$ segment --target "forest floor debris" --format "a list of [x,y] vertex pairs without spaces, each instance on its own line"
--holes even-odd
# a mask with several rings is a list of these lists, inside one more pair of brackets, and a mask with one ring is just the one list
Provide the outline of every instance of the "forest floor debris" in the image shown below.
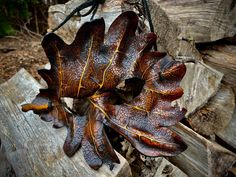
[[43,67],[48,61],[46,56],[41,45],[41,39],[37,37],[31,37],[21,33],[19,33],[14,36],[9,36],[1,38],[0,39],[0,83],[2,83],[8,80],[9,79],[17,72],[22,68],[25,68],[35,79],[39,80],[40,76],[37,74],[37,70]]

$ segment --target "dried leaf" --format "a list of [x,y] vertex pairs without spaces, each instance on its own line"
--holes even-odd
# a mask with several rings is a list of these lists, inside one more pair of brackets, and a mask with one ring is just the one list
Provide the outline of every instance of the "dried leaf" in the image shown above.
[[[34,110],[33,111],[47,121],[53,120],[55,127],[67,126],[67,135],[64,146],[64,151],[68,156],[72,156],[82,146],[85,159],[92,169],[97,169],[104,163],[110,166],[110,170],[114,166],[113,162],[120,163],[108,139],[104,129],[104,125],[108,126],[122,135],[138,150],[145,155],[150,156],[172,156],[180,153],[186,149],[186,145],[179,136],[167,128],[175,124],[183,118],[186,110],[181,110],[177,107],[171,106],[171,102],[181,97],[183,93],[183,91],[179,84],[185,73],[186,69],[184,64],[170,59],[162,53],[156,52],[149,52],[156,39],[156,35],[152,33],[137,35],[135,34],[138,22],[138,16],[133,12],[129,11],[121,14],[113,23],[105,36],[105,24],[103,19],[98,19],[84,24],[79,30],[73,43],[69,45],[65,44],[63,40],[55,34],[51,33],[45,36],[42,42],[42,45],[51,64],[51,70],[40,70],[39,73],[48,84],[48,88],[41,90],[31,104],[22,105],[22,111]],[[64,97],[69,97],[78,99],[81,107],[78,112],[70,112],[60,99]]]

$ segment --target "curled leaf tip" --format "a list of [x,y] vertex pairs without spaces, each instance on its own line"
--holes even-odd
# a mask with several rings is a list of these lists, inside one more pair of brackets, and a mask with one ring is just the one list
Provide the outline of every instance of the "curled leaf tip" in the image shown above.
[[22,107],[22,111],[25,112],[30,111],[28,110],[39,111],[43,111],[41,112],[46,111],[48,111],[50,109],[51,105],[47,103],[48,104],[43,104],[39,105],[35,104],[23,104]]

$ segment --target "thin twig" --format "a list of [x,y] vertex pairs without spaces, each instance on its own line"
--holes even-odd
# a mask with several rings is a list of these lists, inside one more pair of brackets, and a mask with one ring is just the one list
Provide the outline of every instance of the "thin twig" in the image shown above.
[[[147,0],[142,0],[144,11],[144,13],[147,18],[149,23],[150,31],[154,33],[154,29],[151,16],[149,8],[147,2]],[[157,51],[157,45],[155,41],[154,46],[154,50]]]
[[91,17],[90,20],[93,20],[99,6],[99,4],[96,4],[95,8],[94,9]]
[[55,28],[50,32],[54,32],[60,28],[68,21],[69,21],[72,16],[74,16],[75,13],[78,13],[79,16],[81,16],[80,11],[90,6],[93,6],[94,2],[94,0],[93,0],[86,2],[82,4],[76,8],[64,19],[62,23],[61,23]]

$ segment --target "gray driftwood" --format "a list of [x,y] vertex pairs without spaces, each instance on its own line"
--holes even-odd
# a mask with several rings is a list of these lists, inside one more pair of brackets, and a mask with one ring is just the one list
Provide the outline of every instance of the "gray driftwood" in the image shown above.
[[234,92],[230,86],[222,84],[220,88],[214,97],[213,97],[199,110],[191,116],[188,119],[189,122],[192,128],[197,132],[201,134],[208,135],[208,136],[224,130],[231,120],[234,112],[235,106]]
[[97,171],[92,170],[86,163],[80,150],[72,158],[68,158],[63,152],[62,148],[66,133],[66,129],[53,129],[51,124],[40,120],[39,117],[31,112],[23,113],[21,110],[21,105],[32,101],[41,86],[23,69],[7,82],[0,86],[0,137],[5,148],[6,156],[7,159],[12,166],[15,172],[18,177],[63,177],[61,176],[71,177],[131,177],[131,171],[127,161],[122,156],[118,154],[121,164],[115,164],[114,168],[111,172],[105,164]]
[[236,161],[236,155],[230,151],[215,143],[208,140],[195,132],[191,129],[180,123],[172,129],[179,134],[185,141],[188,145],[188,149],[181,154],[175,157],[171,157],[171,161],[188,175],[191,177],[221,177],[226,175],[228,171]]

